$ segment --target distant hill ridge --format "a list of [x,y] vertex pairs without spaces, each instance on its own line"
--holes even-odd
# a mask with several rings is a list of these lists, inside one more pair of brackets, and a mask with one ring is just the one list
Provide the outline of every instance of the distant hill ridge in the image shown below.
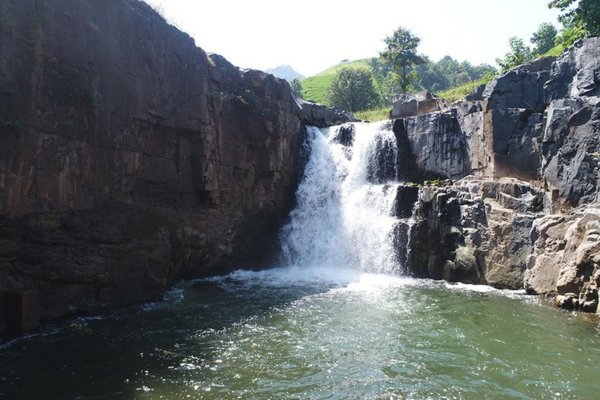
[[303,75],[294,70],[292,66],[288,65],[281,65],[274,68],[267,69],[265,72],[269,73],[279,78],[284,79],[288,81],[291,81],[295,79],[301,80],[305,78]]

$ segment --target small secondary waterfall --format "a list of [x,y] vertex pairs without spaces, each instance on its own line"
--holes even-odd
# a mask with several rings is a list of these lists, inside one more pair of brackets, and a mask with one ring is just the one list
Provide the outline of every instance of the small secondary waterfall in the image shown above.
[[406,245],[410,220],[396,217],[394,212],[398,181],[396,139],[392,130],[391,123],[376,124],[360,123],[320,129],[309,127],[309,136],[311,154],[297,192],[297,205],[291,214],[291,220],[282,230],[280,236],[282,248],[283,263],[294,266],[355,268],[363,271],[393,273],[401,272],[405,269]]

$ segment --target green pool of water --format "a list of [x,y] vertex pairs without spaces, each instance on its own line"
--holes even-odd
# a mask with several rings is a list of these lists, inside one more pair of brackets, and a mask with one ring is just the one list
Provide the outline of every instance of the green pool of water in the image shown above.
[[461,285],[347,271],[282,269],[262,272],[239,272],[224,278],[187,282],[169,292],[163,302],[122,310],[101,318],[78,319],[45,328],[39,333],[0,344],[0,398],[19,399],[429,399],[596,399],[600,390],[600,330],[597,318],[555,310],[536,297],[479,286]]

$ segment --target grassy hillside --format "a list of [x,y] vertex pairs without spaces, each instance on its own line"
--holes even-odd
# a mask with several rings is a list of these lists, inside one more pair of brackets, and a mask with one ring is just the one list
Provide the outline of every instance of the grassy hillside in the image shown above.
[[368,63],[369,59],[363,59],[361,60],[351,61],[338,64],[314,76],[305,79],[301,81],[303,98],[307,100],[327,105],[329,105],[327,97],[327,92],[336,73],[343,68],[347,67],[352,68],[362,68],[370,70],[371,68]]
[[443,99],[450,103],[457,101],[462,99],[469,94],[476,88],[481,85],[487,84],[494,77],[484,77],[482,79],[462,84],[437,93],[438,96]]

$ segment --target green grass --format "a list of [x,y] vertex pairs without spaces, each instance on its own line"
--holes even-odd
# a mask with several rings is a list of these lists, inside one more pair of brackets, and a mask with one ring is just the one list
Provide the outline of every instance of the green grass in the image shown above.
[[437,93],[438,96],[443,99],[450,103],[457,101],[462,99],[473,91],[477,87],[486,84],[495,77],[492,76],[486,76],[478,80],[465,83],[448,89]]
[[552,56],[557,57],[562,54],[567,47],[563,44],[559,44],[555,46],[542,55],[544,57],[548,56]]
[[391,117],[389,117],[391,109],[390,107],[384,107],[386,108],[381,108],[363,111],[355,112],[354,115],[357,119],[373,122],[387,120]]
[[369,59],[362,59],[338,64],[311,77],[306,78],[301,81],[303,98],[306,100],[315,102],[326,105],[330,105],[327,96],[328,90],[337,72],[343,68],[361,68],[371,70],[369,63],[368,64]]

